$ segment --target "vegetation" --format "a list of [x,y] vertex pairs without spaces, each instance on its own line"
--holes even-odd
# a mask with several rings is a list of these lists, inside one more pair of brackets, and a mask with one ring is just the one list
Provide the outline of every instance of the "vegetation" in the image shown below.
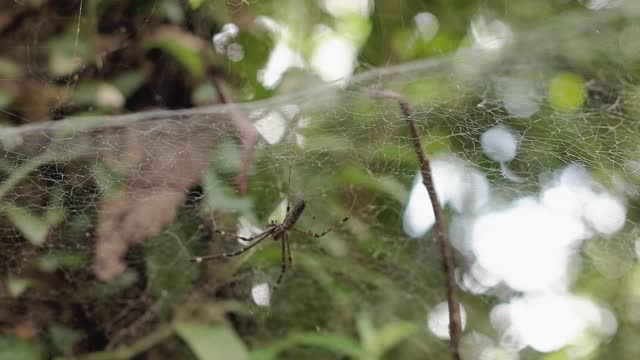
[[[412,230],[405,214],[417,187],[419,166],[403,115],[394,102],[370,96],[372,89],[398,92],[410,103],[437,180],[444,167],[460,176],[439,178],[442,183],[463,184],[449,192],[438,189],[454,247],[464,326],[462,344],[464,359],[593,359],[634,358],[640,355],[636,340],[639,273],[637,261],[638,66],[638,9],[632,4],[600,11],[593,2],[519,1],[504,2],[380,0],[345,10],[332,1],[105,0],[18,0],[0,5],[0,110],[2,152],[0,169],[0,359],[392,359],[451,358],[448,341],[438,338],[438,305],[447,301],[445,276],[432,230]],[[575,178],[590,179],[583,194],[597,193],[602,202],[580,208],[585,233],[566,248],[566,291],[601,306],[593,326],[558,346],[512,343],[496,308],[529,295],[506,276],[491,283],[476,272],[477,252],[469,241],[478,218],[529,201],[537,204],[562,171],[575,165],[585,171]],[[241,247],[232,234],[248,237],[285,217],[287,205],[305,199],[306,207],[295,226],[317,233],[338,225],[321,238],[290,229],[292,263],[279,286],[275,287],[282,264],[280,243],[268,239],[250,251],[227,259],[196,263],[194,257],[221,254]],[[512,157],[503,148],[487,150],[485,133],[495,127],[519,138]],[[624,204],[623,225],[596,222],[593,218],[614,218],[613,211],[603,213],[610,194]],[[513,240],[549,226],[532,217]],[[556,259],[550,255],[529,271],[539,280]],[[520,262],[504,247],[503,262]],[[505,222],[494,229],[497,234],[513,225]],[[548,234],[565,233],[559,226]]]

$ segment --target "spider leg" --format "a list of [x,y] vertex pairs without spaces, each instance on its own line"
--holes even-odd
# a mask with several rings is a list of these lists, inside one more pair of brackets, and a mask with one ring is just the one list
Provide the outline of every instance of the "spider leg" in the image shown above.
[[285,235],[286,247],[287,251],[288,261],[289,267],[293,267],[293,262],[291,252],[291,247],[288,237],[288,235]]
[[286,267],[287,265],[285,255],[286,249],[285,251],[286,245],[286,238],[287,236],[285,232],[280,240],[281,242],[281,271],[279,276],[276,282],[277,287],[280,283],[286,271]]
[[338,223],[332,226],[326,230],[318,234],[311,231],[299,229],[294,227],[291,228],[296,231],[311,237],[318,238],[325,236],[328,233],[332,231],[339,226],[345,222],[350,218],[346,217],[345,217]]
[[[264,232],[251,237],[245,237],[230,233],[231,232],[221,231],[223,230],[214,229],[214,233],[215,232],[223,236],[230,235],[234,236],[232,237],[234,238],[242,240],[246,242],[252,241],[252,240],[257,238],[263,234]],[[268,231],[268,228],[267,230],[264,231]]]
[[289,203],[290,195],[290,185],[291,179],[292,167],[290,167],[289,170],[288,180],[287,193],[287,197],[286,202],[287,200],[286,214],[288,215],[290,211],[290,201]]
[[273,233],[273,228],[269,228],[261,233],[253,237],[246,239],[254,242],[234,252],[201,257],[195,257],[190,259],[191,262],[195,262],[199,263],[205,261],[221,258],[233,257],[241,254],[247,251],[261,242]]

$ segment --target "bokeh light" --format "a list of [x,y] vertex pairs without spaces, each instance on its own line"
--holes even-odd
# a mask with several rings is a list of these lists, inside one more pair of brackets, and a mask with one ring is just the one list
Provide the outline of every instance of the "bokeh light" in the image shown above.
[[[449,317],[448,304],[445,302],[443,302],[438,304],[429,311],[427,325],[430,331],[437,337],[443,339],[449,339]],[[467,317],[466,310],[462,304],[460,306],[460,313],[462,329],[464,330],[466,326]]]

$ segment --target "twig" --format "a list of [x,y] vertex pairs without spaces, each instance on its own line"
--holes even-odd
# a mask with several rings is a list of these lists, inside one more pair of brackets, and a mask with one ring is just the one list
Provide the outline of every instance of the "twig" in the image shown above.
[[430,162],[424,151],[416,125],[413,116],[413,110],[405,99],[401,95],[391,91],[382,91],[374,90],[367,93],[373,98],[391,99],[397,101],[411,133],[411,139],[413,143],[415,152],[419,160],[421,173],[424,185],[428,193],[432,206],[435,217],[436,233],[436,237],[439,245],[442,262],[446,278],[446,286],[449,315],[449,322],[450,344],[453,360],[462,360],[460,345],[462,334],[460,308],[457,293],[454,270],[455,266],[443,211],[435,190]]
[[213,84],[223,104],[230,105],[230,114],[232,123],[235,128],[242,143],[241,162],[241,168],[236,179],[236,185],[240,195],[245,195],[247,190],[248,176],[249,168],[251,164],[258,139],[258,132],[253,124],[246,115],[233,105],[233,100],[227,96],[218,80],[214,78]]
[[80,32],[81,20],[83,5],[83,0],[81,0],[79,5],[78,16],[77,24],[75,41],[73,57],[74,57],[74,59],[77,54]]

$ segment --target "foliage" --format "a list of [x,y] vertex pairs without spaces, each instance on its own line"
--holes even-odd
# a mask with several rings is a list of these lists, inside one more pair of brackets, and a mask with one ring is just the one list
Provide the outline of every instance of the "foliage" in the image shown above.
[[[402,214],[412,197],[417,167],[397,105],[367,98],[366,88],[382,87],[403,93],[416,110],[427,152],[434,155],[434,166],[458,164],[444,154],[453,154],[482,171],[494,186],[497,208],[520,196],[531,198],[560,167],[579,162],[589,169],[601,188],[614,188],[628,207],[624,231],[598,234],[575,257],[571,289],[610,307],[619,323],[615,333],[584,334],[584,348],[574,344],[548,353],[504,347],[490,315],[496,304],[519,295],[503,283],[478,294],[460,278],[469,327],[465,332],[465,350],[478,356],[490,349],[526,359],[565,359],[582,350],[589,359],[639,356],[634,334],[640,281],[633,248],[637,232],[637,127],[632,121],[637,114],[637,53],[608,47],[610,42],[572,23],[594,16],[593,25],[607,37],[638,18],[613,11],[597,18],[578,2],[520,0],[507,2],[377,0],[371,13],[332,12],[321,2],[283,1],[151,0],[123,2],[105,0],[59,1],[26,0],[0,6],[9,19],[0,22],[0,109],[3,122],[0,195],[0,276],[5,279],[0,294],[0,359],[78,358],[83,359],[324,359],[328,358],[379,359],[448,358],[450,349],[427,328],[428,313],[446,298],[436,244],[403,232]],[[281,286],[271,291],[268,308],[251,296],[252,288],[272,283],[280,270],[280,246],[270,241],[240,257],[203,264],[191,262],[192,257],[237,249],[238,243],[216,231],[252,233],[282,215],[288,201],[307,199],[307,208],[296,226],[319,232],[349,215],[350,220],[319,240],[292,233],[294,263]],[[473,23],[490,33],[501,25],[483,19],[503,18],[520,34],[530,34],[501,57],[468,55],[474,45]],[[340,79],[328,80],[316,52],[328,39],[353,50],[357,61],[353,83],[340,90]],[[522,134],[518,156],[498,163],[480,150],[483,131],[497,124]],[[530,80],[541,87],[535,114],[520,116],[491,96],[517,95],[517,85]],[[264,78],[270,54],[279,48],[292,53],[288,71],[271,83]],[[454,230],[462,228],[474,214],[447,194],[441,194]],[[439,26],[434,34],[414,24],[415,13],[436,14]],[[460,274],[472,267],[471,250],[458,245]],[[253,147],[241,121],[250,120],[261,133]],[[239,174],[248,163],[247,192],[237,191]],[[549,26],[557,26],[568,34],[548,42]],[[415,60],[423,62],[372,72],[366,70]],[[223,103],[240,103],[226,108],[204,106]],[[461,175],[471,179],[475,173],[464,168]],[[197,108],[172,112],[144,110]]]

